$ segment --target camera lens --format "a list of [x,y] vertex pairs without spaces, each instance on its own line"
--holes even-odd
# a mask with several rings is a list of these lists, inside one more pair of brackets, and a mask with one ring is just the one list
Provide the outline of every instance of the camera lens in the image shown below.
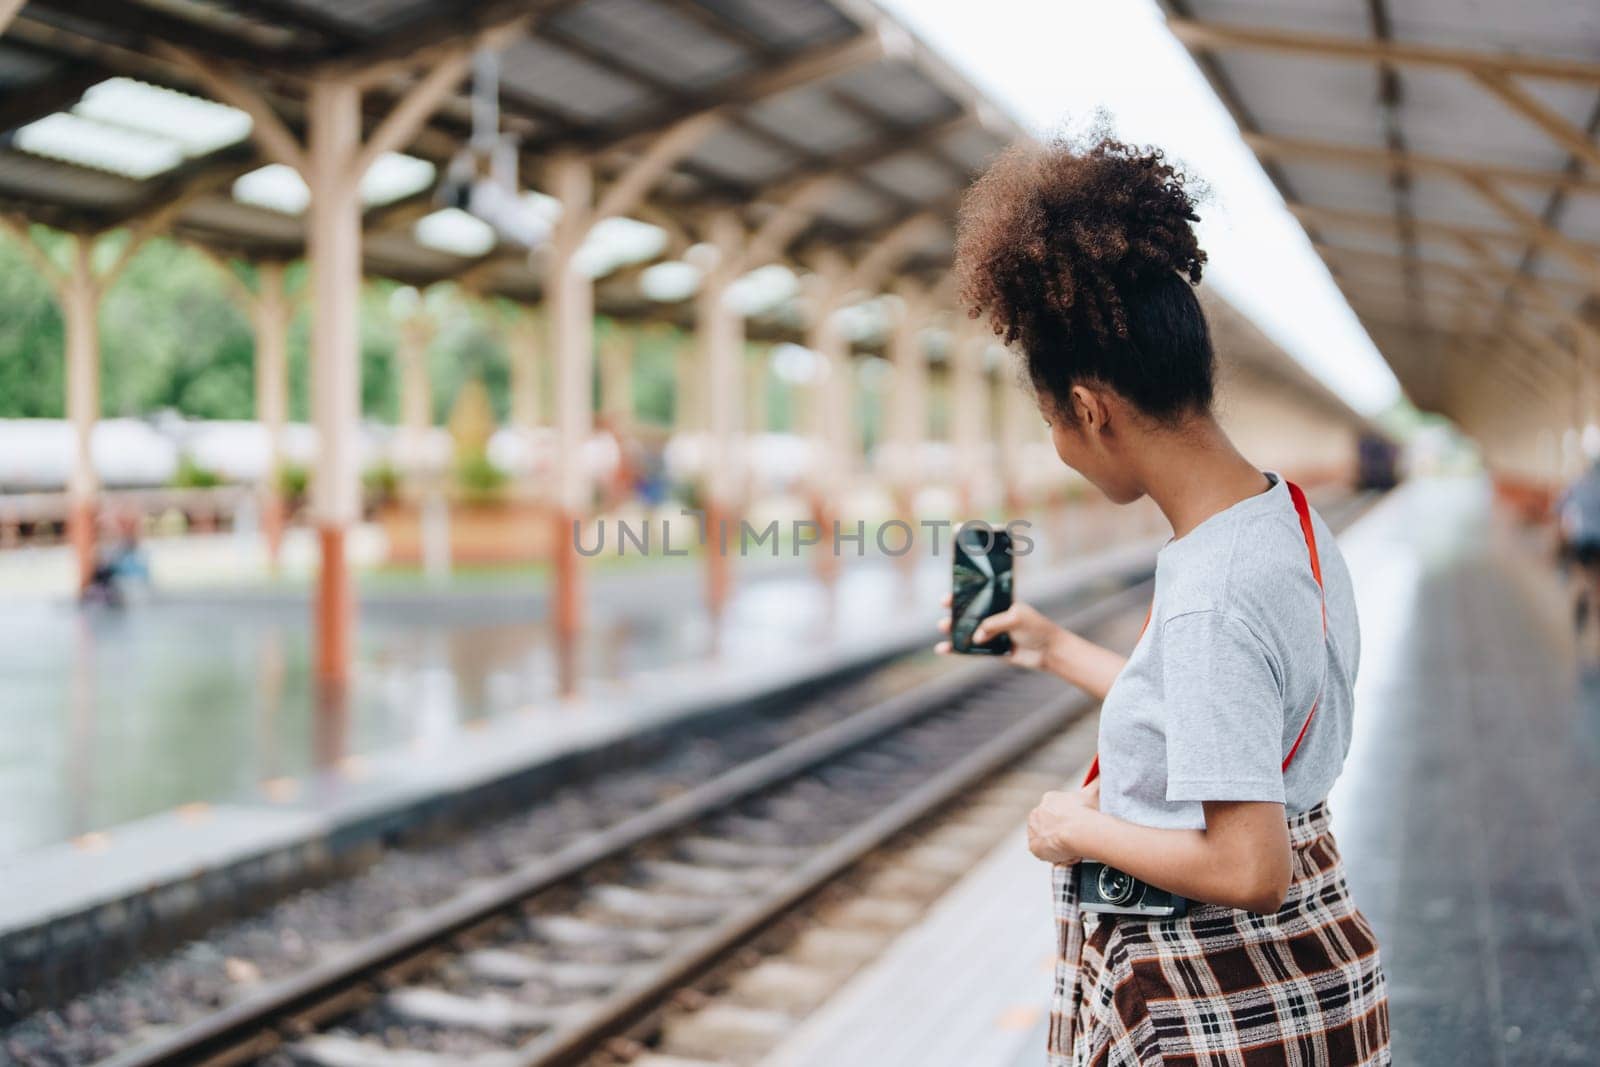
[[1097,889],[1103,901],[1113,905],[1124,905],[1130,902],[1134,897],[1137,883],[1130,875],[1107,866],[1101,868],[1097,878]]

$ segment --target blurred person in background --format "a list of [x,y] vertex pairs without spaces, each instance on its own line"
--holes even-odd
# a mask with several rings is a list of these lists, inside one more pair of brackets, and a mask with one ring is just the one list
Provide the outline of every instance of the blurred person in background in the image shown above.
[[1580,635],[1600,604],[1600,458],[1596,458],[1562,493],[1556,504],[1558,555],[1571,579],[1574,590],[1574,627]]
[[1156,563],[1154,600],[1145,629],[1127,658],[1067,631],[1023,602],[983,622],[973,640],[1010,635],[1012,664],[1052,672],[1101,700],[1098,755],[1083,788],[1047,793],[1028,819],[1029,848],[1052,867],[1058,954],[1049,1033],[1049,1064],[1147,1065],[1188,1062],[1339,1066],[1390,1063],[1388,1001],[1375,933],[1351,898],[1325,800],[1349,751],[1359,639],[1353,588],[1332,534],[1292,483],[1257,468],[1235,449],[1212,414],[1214,358],[1207,324],[1195,293],[1205,259],[1192,229],[1198,218],[1183,176],[1157,152],[1099,136],[1083,146],[1062,140],[1013,148],[970,190],[962,210],[956,267],[964,302],[1016,350],[1059,457],[1120,505],[1150,496],[1173,527]]
[[86,602],[122,608],[126,602],[131,583],[148,583],[150,574],[147,559],[140,543],[141,516],[134,510],[110,512],[97,548],[96,563],[82,595]]

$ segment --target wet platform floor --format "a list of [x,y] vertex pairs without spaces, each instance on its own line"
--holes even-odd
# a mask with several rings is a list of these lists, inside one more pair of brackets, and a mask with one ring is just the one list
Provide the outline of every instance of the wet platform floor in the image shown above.
[[[1494,510],[1485,483],[1463,479],[1408,484],[1340,537],[1356,583],[1363,635],[1356,730],[1344,775],[1329,802],[1356,899],[1379,933],[1390,989],[1395,1063],[1428,1067],[1507,1067],[1600,1063],[1600,635],[1573,636],[1571,602],[1549,559],[1547,536],[1516,528]],[[1026,853],[1020,829],[915,928],[852,982],[767,1062],[772,1067],[825,1063],[838,1067],[1034,1067],[1042,1064],[1052,930],[1046,870]]]
[[[325,774],[358,773],[363,760],[391,751],[439,752],[462,735],[522,714],[579,715],[585,705],[558,698],[559,652],[548,622],[543,585],[515,577],[497,588],[479,582],[432,590],[365,592],[361,606],[354,680],[341,701],[320,699],[312,681],[310,608],[304,594],[178,593],[118,610],[84,609],[58,600],[13,598],[0,605],[0,811],[0,859],[181,806],[237,799]],[[863,560],[828,592],[805,561],[760,561],[747,567],[721,621],[703,609],[704,571],[690,561],[633,565],[626,572],[590,576],[590,624],[573,655],[585,700],[606,705],[676,690],[691,693],[722,665],[784,656],[793,648],[821,650],[866,639],[869,621],[919,609],[931,620],[947,575],[931,561],[912,578],[885,561]]]

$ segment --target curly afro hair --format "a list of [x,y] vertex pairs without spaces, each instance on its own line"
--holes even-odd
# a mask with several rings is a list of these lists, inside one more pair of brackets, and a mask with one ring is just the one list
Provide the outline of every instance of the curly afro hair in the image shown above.
[[1013,146],[968,191],[961,209],[956,255],[957,282],[971,318],[985,318],[1007,345],[1019,345],[1032,386],[1055,400],[1065,402],[1074,383],[1093,382],[1110,387],[1148,415],[1167,422],[1210,407],[1213,391],[1213,354],[1205,319],[1191,285],[1199,283],[1206,258],[1190,225],[1199,220],[1184,177],[1157,149],[1133,147],[1101,134],[1085,147],[1063,139]]

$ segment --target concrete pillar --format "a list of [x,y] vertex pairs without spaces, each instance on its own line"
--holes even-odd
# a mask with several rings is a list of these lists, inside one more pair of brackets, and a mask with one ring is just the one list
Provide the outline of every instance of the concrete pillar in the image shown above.
[[914,520],[914,503],[921,479],[921,459],[928,431],[928,364],[920,333],[926,324],[925,299],[918,289],[901,288],[902,303],[889,338],[887,352],[892,369],[887,416],[887,441],[885,473],[895,497],[897,516],[908,523]]
[[259,494],[262,512],[262,527],[272,568],[277,570],[286,518],[281,483],[285,427],[288,415],[288,335],[292,309],[285,287],[285,266],[282,262],[267,261],[257,265],[259,288],[252,305],[255,334],[255,390],[256,416],[266,432],[268,444],[268,461]]
[[1023,487],[1023,454],[1031,429],[1040,421],[1034,409],[1031,397],[1022,388],[1010,363],[1002,364],[1000,372],[992,376],[993,387],[998,393],[998,425],[996,435],[1007,519],[1019,516],[1026,504]]
[[361,147],[360,93],[355,84],[335,78],[312,81],[308,99],[307,183],[311,192],[308,226],[308,246],[314,301],[312,329],[312,414],[318,437],[318,458],[312,481],[312,515],[318,530],[321,556],[316,614],[318,680],[339,687],[348,680],[355,620],[354,590],[348,566],[346,535],[360,519],[361,487],[357,436],[361,417],[358,306],[361,283],[361,212],[355,163]]
[[699,432],[704,428],[702,397],[699,390],[700,347],[694,342],[685,343],[680,341],[675,347],[673,355],[674,369],[673,417],[672,426],[674,434],[691,434]]
[[591,509],[591,487],[581,451],[592,429],[593,347],[593,281],[580,267],[576,255],[588,233],[594,193],[592,167],[586,160],[566,155],[551,162],[549,192],[561,202],[563,210],[552,243],[547,281],[550,348],[554,362],[554,411],[557,440],[557,475],[552,509],[556,525],[553,547],[556,556],[553,622],[562,659],[560,689],[569,694],[576,691],[576,643],[582,628],[581,561],[574,538],[574,523],[586,517]]
[[85,588],[94,570],[99,484],[92,457],[92,437],[100,412],[100,361],[98,319],[100,288],[92,266],[93,239],[83,235],[72,235],[70,269],[62,281],[59,295],[64,322],[66,367],[66,414],[75,434],[75,456],[68,482],[68,539],[75,552],[80,591]]
[[752,350],[747,350],[744,358],[745,408],[744,425],[747,438],[767,432],[769,419],[768,406],[768,391],[770,383],[770,347],[764,345]]
[[985,402],[982,363],[987,337],[964,320],[954,331],[950,355],[951,444],[954,457],[954,475],[958,500],[963,519],[970,518],[970,512],[975,505],[974,492],[976,480],[980,473],[980,455],[984,438],[983,406]]
[[714,618],[719,615],[725,605],[731,582],[730,544],[737,544],[738,518],[744,483],[739,435],[740,411],[745,399],[741,377],[745,326],[743,316],[726,298],[733,280],[744,238],[743,226],[732,212],[718,212],[709,222],[710,243],[717,249],[718,263],[706,274],[696,298],[696,343],[702,375],[700,379],[709,445],[704,476],[708,567],[707,604]]
[[435,420],[432,386],[428,365],[428,352],[437,333],[437,324],[419,301],[417,306],[401,316],[398,323],[398,339],[396,358],[400,390],[400,455],[403,472],[413,477],[422,470],[428,436]]
[[624,432],[632,424],[634,413],[633,376],[636,334],[614,322],[600,344],[600,390],[602,411],[609,424],[619,432]]
[[851,407],[854,393],[849,341],[844,333],[838,313],[850,270],[842,255],[831,252],[821,256],[815,266],[823,287],[809,322],[807,344],[819,361],[818,371],[806,398],[807,431],[812,440],[816,458],[809,487],[812,516],[824,533],[817,560],[819,574],[827,583],[836,578],[839,558],[830,539],[834,521],[839,519],[840,499],[848,473],[845,445],[854,413]]

